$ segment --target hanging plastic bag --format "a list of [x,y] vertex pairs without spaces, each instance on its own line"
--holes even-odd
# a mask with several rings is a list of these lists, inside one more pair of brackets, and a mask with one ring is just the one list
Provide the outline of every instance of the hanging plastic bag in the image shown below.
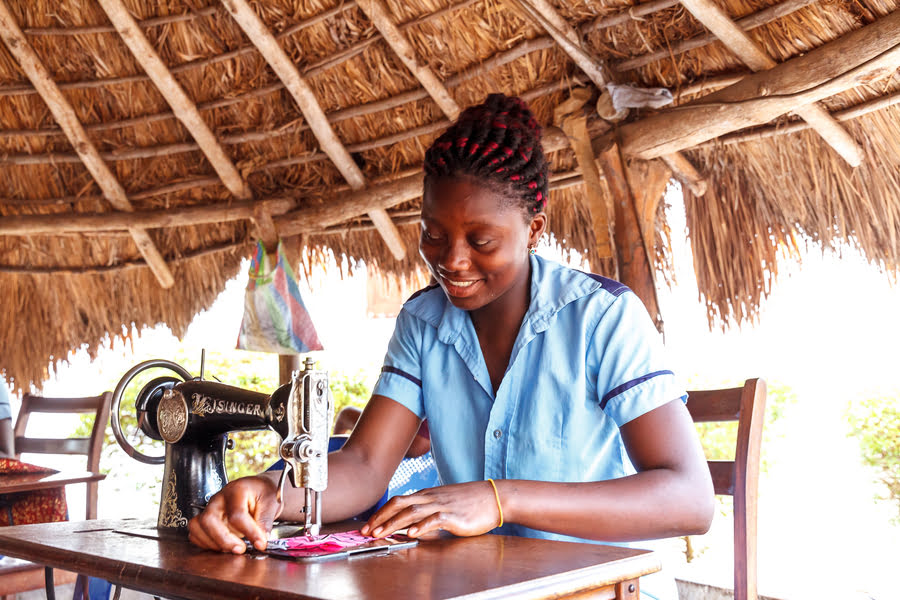
[[286,258],[280,241],[277,250],[277,265],[269,272],[268,261],[263,244],[258,242],[256,252],[251,262],[248,285],[245,294],[244,312],[237,344],[238,349],[285,354],[295,354],[324,349],[304,304],[293,272]]

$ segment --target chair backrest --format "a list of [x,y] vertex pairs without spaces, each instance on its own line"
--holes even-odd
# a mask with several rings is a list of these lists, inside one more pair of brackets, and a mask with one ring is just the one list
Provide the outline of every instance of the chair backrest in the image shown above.
[[[107,391],[98,396],[65,398],[59,397],[46,397],[24,394],[14,430],[16,456],[26,453],[85,455],[87,459],[86,470],[99,473],[100,455],[109,414],[112,393]],[[32,413],[79,414],[95,414],[95,419],[90,438],[64,438],[63,439],[26,437],[25,432]],[[87,486],[86,505],[86,519],[97,519],[98,482],[88,482]]]
[[750,379],[741,387],[725,389],[689,391],[687,407],[695,423],[738,421],[738,426],[735,459],[731,461],[712,460],[708,462],[716,494],[733,496],[734,518],[734,600],[757,600],[757,501],[761,445],[766,395],[765,381],[761,379]]

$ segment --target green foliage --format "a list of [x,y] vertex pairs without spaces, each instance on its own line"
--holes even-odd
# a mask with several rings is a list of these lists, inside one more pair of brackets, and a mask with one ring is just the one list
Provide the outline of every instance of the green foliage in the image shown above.
[[[766,407],[763,432],[761,472],[767,472],[770,458],[766,450],[767,442],[779,435],[777,424],[782,418],[789,407],[796,404],[797,396],[789,386],[776,382],[767,383]],[[734,422],[726,423],[699,423],[695,425],[707,458],[711,460],[733,460],[735,456],[738,424]],[[736,382],[714,387],[739,387],[743,382]]]
[[361,370],[355,374],[351,375],[340,373],[330,375],[330,384],[332,393],[334,400],[334,414],[337,415],[345,406],[354,406],[358,408],[363,408],[367,402],[371,394],[371,390],[365,380],[365,375]]
[[883,486],[882,493],[876,497],[876,501],[885,501],[895,503],[898,512],[891,521],[900,525],[900,398],[876,397],[851,404],[847,411],[847,417],[850,428],[849,435],[856,437],[859,442],[863,462],[874,469],[876,478]]
[[[796,393],[787,385],[779,382],[767,382],[766,405],[762,440],[760,474],[766,473],[772,459],[768,451],[771,442],[781,435],[781,422],[786,413],[797,401]],[[738,422],[716,423],[696,423],[695,425],[706,457],[710,460],[734,460],[736,450]],[[685,536],[685,557],[689,563],[709,548],[695,536]],[[712,383],[708,381],[700,382],[691,380],[687,386],[691,389],[717,389],[743,386],[743,381],[728,381]],[[719,513],[724,517],[731,517],[733,513],[733,502],[731,496],[716,496],[716,502]]]

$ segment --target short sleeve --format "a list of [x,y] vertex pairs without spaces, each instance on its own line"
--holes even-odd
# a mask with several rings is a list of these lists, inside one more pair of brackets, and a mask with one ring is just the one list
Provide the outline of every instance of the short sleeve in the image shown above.
[[629,290],[615,299],[597,325],[592,341],[591,354],[597,359],[597,390],[601,409],[613,419],[619,427],[640,416],[676,399],[687,400],[687,394],[671,369],[661,337],[655,328],[641,300]]
[[9,396],[6,384],[0,379],[0,420],[5,419],[11,419],[12,416],[11,411]]
[[404,309],[398,315],[379,378],[373,390],[373,394],[388,397],[401,404],[421,418],[425,418],[422,384],[422,366],[421,353],[422,335],[424,323]]

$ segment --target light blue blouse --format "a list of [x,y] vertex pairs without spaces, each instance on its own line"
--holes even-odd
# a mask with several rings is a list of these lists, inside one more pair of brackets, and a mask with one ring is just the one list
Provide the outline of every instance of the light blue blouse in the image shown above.
[[[477,336],[468,313],[453,306],[438,286],[426,288],[407,300],[399,316],[374,393],[395,400],[420,417],[428,419],[434,458],[442,483],[457,483],[491,478],[571,482],[586,482],[617,478],[635,473],[619,433],[619,427],[635,418],[677,398],[686,399],[686,395],[667,366],[662,343],[641,301],[625,286],[612,280],[578,271],[532,255],[531,302],[513,348],[509,365],[495,396]],[[507,523],[495,533],[575,541],[588,541]]]
[[4,380],[0,377],[0,420],[5,419],[11,419],[11,411],[8,387]]

